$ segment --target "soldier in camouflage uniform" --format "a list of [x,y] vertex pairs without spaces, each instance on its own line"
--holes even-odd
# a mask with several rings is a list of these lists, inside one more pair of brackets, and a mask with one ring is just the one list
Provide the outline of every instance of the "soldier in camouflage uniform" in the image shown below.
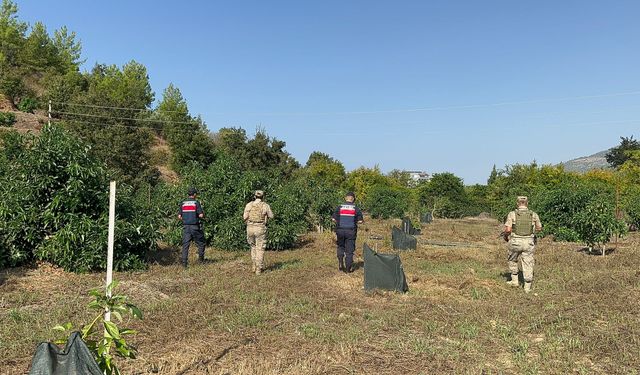
[[518,275],[518,256],[521,260],[524,281],[524,289],[526,293],[530,293],[533,278],[535,239],[535,233],[541,231],[542,227],[539,217],[536,213],[528,209],[528,199],[525,195],[517,197],[517,209],[509,213],[505,222],[504,235],[505,241],[508,241],[508,266],[511,274],[511,278],[507,283],[513,286],[519,286]]
[[243,219],[247,225],[247,240],[251,248],[252,268],[252,272],[258,275],[263,271],[264,254],[267,242],[266,235],[266,226],[268,219],[273,219],[274,215],[270,207],[267,203],[263,202],[264,194],[263,190],[257,190],[254,195],[255,200],[247,204],[244,210]]

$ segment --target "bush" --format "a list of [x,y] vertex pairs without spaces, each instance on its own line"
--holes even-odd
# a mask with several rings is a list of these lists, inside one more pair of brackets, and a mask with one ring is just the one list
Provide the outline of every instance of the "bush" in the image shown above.
[[[88,154],[88,146],[58,127],[46,126],[39,136],[8,133],[4,135],[0,153],[6,162],[4,169],[0,170],[0,220],[3,224],[0,228],[0,241],[3,251],[0,255],[0,264],[14,266],[35,258],[49,261],[69,271],[82,272],[106,268],[106,250],[108,202],[108,178],[104,166]],[[157,228],[152,216],[148,216],[134,199],[131,189],[120,184],[117,209],[118,214],[114,266],[120,270],[140,268],[144,265],[145,252],[155,247]]]
[[268,225],[268,248],[279,250],[294,247],[299,235],[310,228],[320,226],[329,227],[331,213],[339,199],[336,192],[325,185],[301,177],[283,181],[277,173],[242,170],[236,161],[222,154],[215,162],[205,169],[193,165],[185,170],[180,184],[173,186],[162,184],[155,188],[153,194],[154,206],[158,207],[162,215],[163,230],[163,239],[173,245],[179,245],[181,241],[182,225],[177,219],[178,205],[185,198],[188,187],[193,186],[199,189],[198,197],[205,212],[203,227],[206,243],[225,250],[244,250],[248,248],[246,240],[246,227],[241,218],[245,205],[253,199],[253,192],[258,189],[264,190],[266,194],[265,201],[270,204],[275,217]]
[[600,199],[596,196],[593,200],[588,203],[584,210],[578,213],[574,220],[576,231],[580,238],[589,248],[597,247],[601,249],[604,256],[604,247],[613,235],[619,235],[624,234],[626,229],[624,223],[616,218],[613,205],[609,203],[606,199]]
[[625,210],[627,215],[629,219],[629,224],[633,225],[637,228],[640,228],[640,191],[632,195],[626,200],[625,205]]
[[370,190],[367,199],[366,205],[370,214],[374,218],[378,218],[387,219],[391,217],[398,218],[402,218],[409,209],[410,194],[407,189],[382,185],[374,185]]
[[14,113],[8,112],[0,112],[0,126],[11,127],[14,125],[16,121],[16,117]]
[[39,107],[39,103],[37,99],[33,97],[29,96],[28,96],[21,99],[17,106],[20,111],[29,113],[33,113],[33,111]]

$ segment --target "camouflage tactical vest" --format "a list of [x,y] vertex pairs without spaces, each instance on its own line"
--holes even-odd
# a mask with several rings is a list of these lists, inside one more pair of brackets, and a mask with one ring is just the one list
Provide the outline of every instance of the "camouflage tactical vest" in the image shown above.
[[529,236],[533,234],[533,212],[527,209],[525,210],[516,210],[515,213],[516,217],[514,229],[514,233],[519,236]]
[[265,218],[264,203],[262,202],[254,202],[251,207],[249,212],[249,216],[248,220],[252,223],[263,223],[265,222]]

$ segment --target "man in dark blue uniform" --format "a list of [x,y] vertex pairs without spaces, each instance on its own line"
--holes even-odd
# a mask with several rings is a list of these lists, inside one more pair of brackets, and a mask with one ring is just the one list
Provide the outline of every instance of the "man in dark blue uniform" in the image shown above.
[[205,248],[204,235],[200,225],[200,220],[204,218],[204,213],[200,202],[196,199],[197,191],[194,187],[188,190],[188,199],[182,201],[180,205],[178,217],[183,223],[182,257],[182,265],[186,268],[188,264],[188,258],[189,248],[191,240],[195,242],[198,248],[199,261],[204,263],[204,256]]
[[352,191],[346,194],[344,203],[337,207],[332,216],[332,221],[336,223],[337,249],[337,254],[339,265],[339,270],[349,273],[353,271],[352,267],[353,263],[353,257],[355,250],[355,245],[357,234],[357,224],[363,223],[363,216],[361,211],[355,204],[355,195]]

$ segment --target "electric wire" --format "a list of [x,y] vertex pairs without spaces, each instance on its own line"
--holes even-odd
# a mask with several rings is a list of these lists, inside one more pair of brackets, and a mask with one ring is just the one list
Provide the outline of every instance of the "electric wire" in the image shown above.
[[81,116],[99,118],[129,121],[153,122],[160,123],[168,123],[181,124],[192,125],[196,123],[195,121],[193,122],[176,121],[168,120],[146,119],[119,117],[100,115],[82,113],[78,113],[58,111],[52,110],[50,114],[55,115]]
[[[360,111],[313,112],[262,112],[239,112],[235,113],[231,112],[224,112],[212,113],[209,115],[227,115],[231,114],[252,115],[279,116],[307,116],[330,115],[348,115],[371,114],[398,113],[404,113],[434,111],[461,109],[468,109],[494,107],[523,104],[532,104],[558,102],[574,100],[593,99],[625,96],[640,95],[640,90],[623,92],[602,94],[574,96],[555,98],[547,98],[516,101],[509,101],[492,103],[461,105],[443,106],[384,110]],[[56,101],[51,103],[64,105],[91,108],[95,108],[136,111],[153,112],[154,110],[146,108],[130,108],[111,106],[105,106]],[[155,112],[164,113],[185,113],[182,111],[156,110]]]

